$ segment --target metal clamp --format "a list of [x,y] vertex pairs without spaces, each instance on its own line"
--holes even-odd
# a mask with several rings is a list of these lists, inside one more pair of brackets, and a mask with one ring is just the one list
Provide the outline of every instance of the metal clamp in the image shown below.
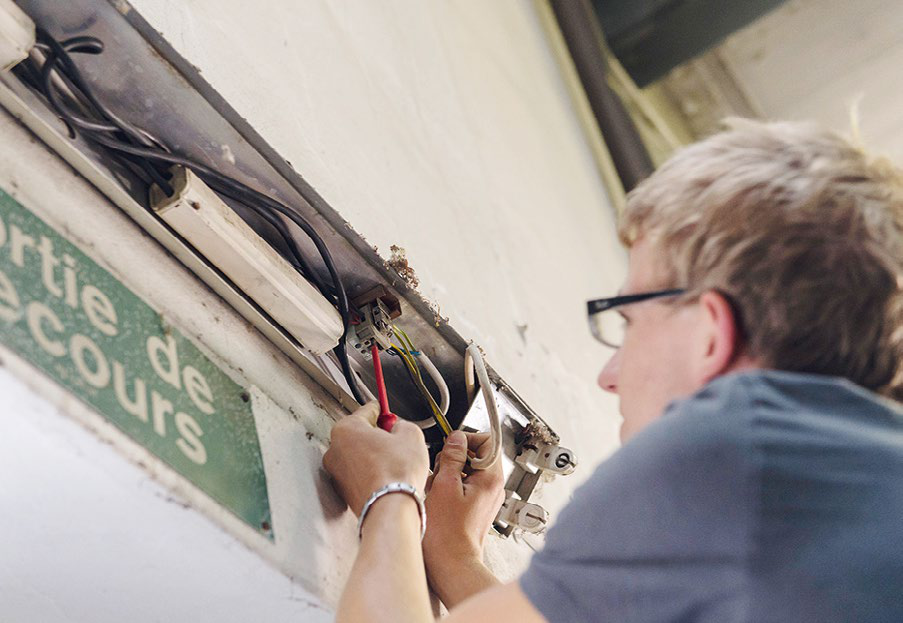
[[541,533],[546,527],[549,520],[549,513],[539,505],[526,502],[515,498],[508,491],[508,496],[502,506],[494,522],[503,526],[510,526],[531,533]]
[[575,455],[570,449],[554,444],[538,442],[534,444],[524,444],[521,448],[521,452],[515,458],[515,462],[529,472],[546,471],[564,476],[570,474],[575,470],[577,463]]

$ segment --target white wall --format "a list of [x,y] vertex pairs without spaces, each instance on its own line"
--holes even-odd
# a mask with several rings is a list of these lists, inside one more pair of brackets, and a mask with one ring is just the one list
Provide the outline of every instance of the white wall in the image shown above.
[[903,162],[903,116],[900,106],[902,89],[899,70],[903,64],[903,4],[897,0],[792,0],[785,5],[729,38],[717,49],[742,89],[765,116],[775,119],[813,119],[845,135],[851,132],[851,106],[858,101],[861,136],[867,148],[890,156],[898,163]]
[[[493,365],[582,458],[577,474],[546,486],[541,501],[554,512],[616,442],[616,405],[593,384],[606,352],[592,344],[585,323],[583,300],[616,290],[624,268],[624,256],[614,241],[612,209],[533,4],[523,0],[423,2],[311,0],[302,4],[287,0],[253,6],[237,0],[137,0],[133,4],[204,76],[362,234],[387,255],[391,243],[406,248],[424,293],[459,332],[483,345]],[[123,620],[121,608],[133,604],[130,621],[232,619],[257,611],[262,619],[322,620],[321,607],[333,608],[355,551],[354,523],[318,469],[337,405],[113,207],[7,118],[0,114],[0,184],[53,225],[165,315],[241,384],[254,386],[253,400],[278,540],[273,545],[243,525],[98,417],[9,357],[12,374],[0,376],[5,422],[0,432],[18,449],[0,460],[0,510],[5,526],[0,548],[16,557],[0,590],[0,620]],[[511,577],[525,562],[528,549],[511,541],[492,543],[490,557],[501,575]],[[60,415],[70,415],[144,469],[144,476]],[[295,580],[293,584],[266,569],[246,547]],[[185,583],[170,601],[156,601],[162,587]],[[164,499],[168,494],[190,506],[188,511]],[[93,518],[110,515],[100,529]],[[204,615],[205,602],[218,602]]]
[[[0,619],[5,623],[47,623],[147,621],[191,621],[196,623],[258,620],[276,623],[332,621],[331,611],[322,601],[272,567],[200,514],[137,466],[123,460],[116,450],[76,423],[6,370],[0,370],[0,509],[4,529],[0,532]],[[0,348],[4,363],[12,361],[8,352]]]

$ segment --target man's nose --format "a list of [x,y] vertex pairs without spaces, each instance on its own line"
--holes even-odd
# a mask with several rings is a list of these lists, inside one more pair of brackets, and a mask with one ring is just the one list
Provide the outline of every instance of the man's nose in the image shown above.
[[619,362],[619,355],[620,351],[616,351],[606,364],[600,373],[597,381],[599,386],[603,389],[612,393],[617,393],[617,381]]

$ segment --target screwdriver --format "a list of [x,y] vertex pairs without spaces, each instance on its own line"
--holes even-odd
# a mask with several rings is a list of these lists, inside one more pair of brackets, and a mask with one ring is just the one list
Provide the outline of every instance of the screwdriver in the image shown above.
[[397,416],[391,412],[388,402],[388,398],[377,344],[374,342],[371,346],[371,353],[373,362],[374,374],[376,381],[378,401],[380,408],[380,413],[377,420],[377,426],[390,433],[397,420]]

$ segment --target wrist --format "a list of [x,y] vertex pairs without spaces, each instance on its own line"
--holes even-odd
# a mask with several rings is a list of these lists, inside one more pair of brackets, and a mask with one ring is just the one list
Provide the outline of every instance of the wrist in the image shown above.
[[431,534],[427,534],[424,544],[424,559],[428,569],[435,569],[437,573],[442,572],[444,573],[460,569],[471,568],[478,565],[483,565],[482,548],[477,544],[472,544],[464,537],[457,539],[448,539],[437,546],[429,541]]
[[469,557],[446,561],[442,566],[426,565],[427,577],[429,585],[445,606],[450,609],[472,596],[488,589],[499,582],[479,557]]
[[418,531],[421,542],[426,529],[426,514],[422,494],[412,485],[402,482],[392,482],[377,489],[373,492],[362,508],[358,523],[359,538],[363,539],[365,528],[368,524],[383,523],[375,518],[387,515],[394,516],[402,515],[406,519],[411,515],[410,510],[413,509],[418,522]]

